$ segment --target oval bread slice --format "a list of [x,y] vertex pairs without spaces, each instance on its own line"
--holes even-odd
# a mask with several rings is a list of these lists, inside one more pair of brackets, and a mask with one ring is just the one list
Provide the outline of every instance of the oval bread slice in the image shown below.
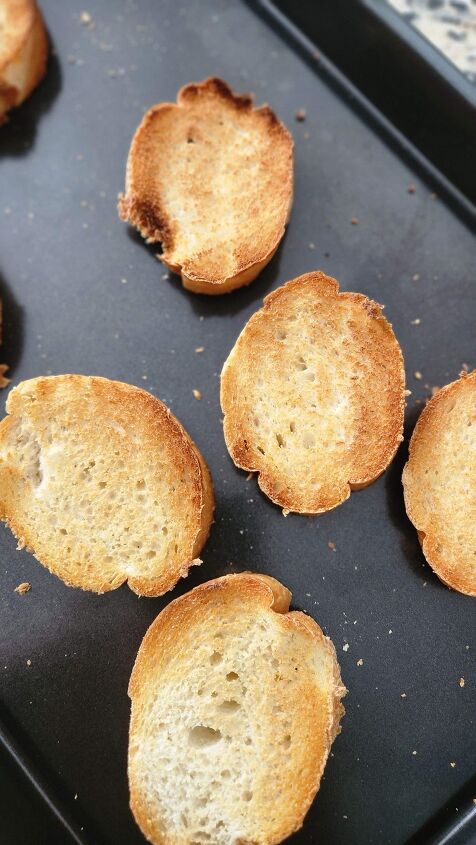
[[42,79],[46,70],[47,50],[47,39],[42,17],[35,0],[3,0],[0,4],[0,124],[4,122],[6,114],[12,107],[20,105]]
[[248,471],[258,471],[258,485],[272,501],[289,511],[314,514],[334,508],[348,498],[351,490],[367,486],[380,476],[391,461],[402,439],[404,406],[404,370],[401,350],[390,325],[381,312],[381,306],[358,293],[339,293],[338,281],[318,272],[312,272],[292,280],[266,297],[263,308],[252,316],[241,333],[223,368],[221,379],[221,403],[224,414],[224,434],[228,450],[236,465]]
[[7,415],[0,424],[0,518],[6,521],[22,546],[26,546],[43,565],[69,585],[99,592],[115,589],[127,580],[132,590],[141,595],[159,595],[172,588],[181,576],[185,577],[191,564],[201,563],[197,557],[207,537],[212,519],[213,495],[210,474],[196,446],[166,406],[156,398],[137,387],[97,377],[66,375],[26,380],[11,391],[7,401]]
[[268,106],[253,108],[251,95],[235,95],[223,81],[217,78],[210,78],[200,83],[190,83],[179,91],[176,104],[162,103],[151,108],[144,117],[133,139],[127,163],[126,194],[119,201],[119,217],[135,226],[149,243],[161,242],[164,251],[159,257],[172,271],[180,274],[185,287],[197,293],[222,294],[251,282],[271,259],[281,240],[291,207],[293,188],[293,143],[290,135]]
[[439,578],[449,587],[471,596],[476,596],[476,369],[470,375],[462,373],[460,378],[439,390],[430,400],[420,415],[410,442],[409,459],[404,469],[403,480],[405,503],[408,516],[416,528],[426,559]]
[[334,648],[313,619],[301,612],[288,612],[291,593],[272,577],[244,573],[211,580],[170,603],[151,625],[141,645],[128,687],[132,703],[129,743],[129,780],[132,811],[145,837],[156,845],[236,844],[274,845],[299,829],[319,786],[331,745],[340,730],[339,722],[344,712],[340,700],[345,693]]

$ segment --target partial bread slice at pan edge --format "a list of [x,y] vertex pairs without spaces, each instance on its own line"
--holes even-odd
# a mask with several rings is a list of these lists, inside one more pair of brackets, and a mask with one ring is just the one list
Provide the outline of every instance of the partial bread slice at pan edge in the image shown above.
[[10,109],[21,104],[45,75],[48,45],[42,16],[35,0],[3,0],[0,4],[0,124],[4,122]]
[[409,457],[402,477],[407,514],[417,530],[425,557],[439,578],[449,587],[471,596],[476,596],[476,370],[469,374],[462,373],[459,379],[440,389],[430,400],[420,415],[410,442]]

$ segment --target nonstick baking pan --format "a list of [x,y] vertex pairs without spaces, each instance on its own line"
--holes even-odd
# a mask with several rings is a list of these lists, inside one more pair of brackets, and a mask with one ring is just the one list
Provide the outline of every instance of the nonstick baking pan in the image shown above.
[[[252,568],[272,574],[292,589],[294,606],[313,614],[335,643],[348,693],[342,732],[333,747],[320,791],[301,831],[290,840],[298,845],[402,845],[407,842],[464,845],[475,841],[473,776],[475,768],[474,601],[444,588],[426,564],[403,505],[401,477],[409,435],[430,392],[475,365],[475,246],[468,207],[446,179],[309,43],[268,4],[204,0],[200,3],[93,0],[82,23],[78,3],[42,0],[52,48],[46,80],[0,132],[1,293],[5,317],[2,354],[14,383],[40,374],[70,372],[98,374],[143,386],[169,404],[200,447],[212,469],[217,500],[216,519],[200,566],[169,595],[156,599],[138,598],[126,587],[102,596],[68,588],[21,550],[7,528],[0,530],[0,715],[2,724],[0,842],[4,845],[75,842],[85,845],[137,845],[144,841],[129,812],[126,767],[129,706],[126,686],[138,647],[147,627],[169,600],[199,583],[225,573]],[[316,518],[282,515],[230,461],[224,444],[218,394],[220,369],[241,328],[269,291],[301,273],[319,268],[339,279],[344,290],[361,291],[382,303],[403,348],[409,389],[405,441],[385,476],[335,510]],[[238,91],[255,91],[257,103],[268,101],[292,131],[295,139],[295,202],[287,234],[273,261],[250,287],[216,299],[186,293],[137,236],[116,218],[116,196],[122,188],[129,141],[147,106],[162,100],[173,100],[180,85],[218,73]],[[13,591],[24,580],[33,586],[25,596]],[[307,113],[303,123],[294,119],[301,108]]]

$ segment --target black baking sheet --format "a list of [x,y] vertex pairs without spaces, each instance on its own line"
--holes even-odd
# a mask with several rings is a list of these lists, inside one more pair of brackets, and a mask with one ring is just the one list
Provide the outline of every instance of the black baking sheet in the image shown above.
[[[99,374],[143,386],[170,405],[204,453],[213,475],[217,500],[216,521],[203,555],[204,565],[162,599],[139,599],[125,587],[101,597],[67,588],[17,546],[7,528],[0,531],[0,713],[7,742],[84,843],[137,844],[144,842],[128,810],[126,760],[129,705],[126,689],[136,650],[148,625],[170,598],[211,577],[247,568],[269,572],[292,588],[294,605],[311,613],[334,640],[348,693],[342,734],[335,742],[319,795],[295,843],[338,845],[401,845],[435,817],[457,818],[458,792],[467,789],[475,764],[474,603],[442,586],[424,562],[414,530],[405,517],[400,480],[406,449],[403,445],[388,472],[369,489],[353,493],[346,505],[318,518],[284,517],[230,461],[223,440],[218,394],[220,368],[241,328],[269,291],[300,273],[319,268],[340,279],[343,289],[361,291],[383,303],[404,351],[408,383],[407,436],[432,388],[455,378],[463,366],[475,367],[474,235],[434,192],[438,183],[420,168],[420,176],[377,129],[334,79],[326,63],[311,65],[293,41],[243,3],[225,0],[112,2],[97,0],[86,5],[95,26],[82,25],[78,3],[42,1],[53,44],[47,80],[0,133],[0,280],[5,309],[3,358],[11,365],[13,383],[44,373],[74,372]],[[219,73],[237,90],[254,90],[258,103],[268,100],[295,135],[296,200],[285,240],[271,264],[248,289],[214,299],[188,294],[116,215],[116,194],[122,187],[129,140],[145,108],[160,100],[173,100],[180,84]],[[24,597],[13,592],[22,580],[33,585]],[[302,124],[293,119],[301,107],[308,115]],[[25,841],[12,831],[7,845]],[[465,825],[464,841],[471,842],[471,825]],[[201,403],[192,398],[195,387],[202,391]]]

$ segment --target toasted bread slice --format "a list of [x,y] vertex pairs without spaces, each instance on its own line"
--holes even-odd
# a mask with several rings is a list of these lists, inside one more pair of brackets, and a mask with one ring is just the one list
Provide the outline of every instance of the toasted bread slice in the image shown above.
[[188,84],[178,92],[177,104],[161,103],[147,112],[134,136],[128,158],[126,180],[126,195],[119,199],[119,214],[122,219],[131,223],[149,243],[161,242],[164,251],[159,257],[172,271],[180,274],[185,287],[197,293],[222,294],[251,282],[271,259],[281,240],[291,207],[293,188],[293,143],[290,135],[268,106],[253,108],[251,95],[235,95],[221,79],[209,78],[202,82]]
[[132,707],[129,742],[129,780],[132,811],[145,837],[156,845],[238,844],[269,845],[279,843],[300,827],[319,786],[331,745],[340,730],[340,720],[345,711],[339,701],[345,693],[333,645],[313,620],[302,612],[288,612],[291,593],[271,577],[248,573],[227,576],[205,583],[169,604],[149,628],[138,653],[129,685]]
[[0,4],[0,124],[4,121],[7,113],[12,107],[20,105],[29,95],[45,75],[47,55],[47,39],[42,17],[35,0],[3,0]]
[[191,564],[201,563],[197,557],[207,537],[212,519],[213,495],[210,475],[200,452],[169,409],[155,397],[136,387],[96,377],[66,375],[26,380],[11,391],[7,401],[8,416],[0,422],[0,518],[7,522],[22,546],[26,546],[43,565],[69,585],[100,592],[115,589],[127,580],[132,590],[141,595],[159,595],[172,588],[181,576],[185,577]]
[[258,471],[258,484],[270,499],[287,511],[314,514],[334,508],[348,498],[351,490],[368,486],[386,469],[402,440],[404,405],[404,371],[402,353],[390,325],[382,315],[381,306],[358,293],[339,293],[338,281],[315,271],[292,280],[266,297],[263,308],[252,316],[241,333],[224,366],[221,378],[221,402],[224,415],[224,433],[228,450],[236,465],[248,471]]
[[462,373],[460,378],[439,390],[428,403],[419,418],[410,441],[409,458],[403,473],[404,496],[407,514],[417,530],[425,557],[439,578],[449,587],[471,596],[476,596],[476,369],[470,374]]

